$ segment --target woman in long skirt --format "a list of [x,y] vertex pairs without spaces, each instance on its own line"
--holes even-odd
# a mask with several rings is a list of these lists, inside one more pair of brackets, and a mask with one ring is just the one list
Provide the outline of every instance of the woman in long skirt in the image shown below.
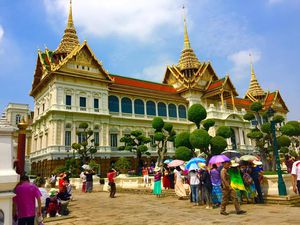
[[212,185],[212,199],[213,207],[217,207],[220,206],[222,198],[221,180],[220,173],[217,169],[217,165],[215,164],[213,164],[213,166],[210,172],[210,174]]
[[171,186],[169,174],[169,170],[168,168],[164,168],[163,182],[163,186],[165,190],[169,189]]
[[154,185],[153,194],[154,194],[158,197],[160,197],[162,191],[161,186],[161,177],[162,175],[160,171],[160,168],[155,168],[154,173],[155,171],[154,180]]
[[175,191],[176,195],[180,198],[178,199],[182,199],[187,196],[186,191],[183,184],[182,179],[181,170],[179,166],[174,170],[175,178]]

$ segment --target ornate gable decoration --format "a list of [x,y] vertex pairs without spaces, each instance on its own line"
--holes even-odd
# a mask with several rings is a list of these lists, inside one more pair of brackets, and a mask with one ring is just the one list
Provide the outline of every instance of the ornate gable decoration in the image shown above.
[[281,96],[279,91],[277,89],[277,91],[270,93],[271,92],[267,92],[265,99],[263,103],[264,109],[266,110],[270,107],[274,108],[275,111],[277,111],[285,113],[289,112],[289,111],[282,97]]
[[94,54],[88,45],[86,41],[84,41],[83,44],[74,49],[70,54],[65,57],[61,63],[54,68],[53,71],[61,71],[75,73],[84,75],[85,77],[89,76],[98,78],[110,81],[112,81],[112,80],[108,73],[103,67],[102,62],[98,61]]

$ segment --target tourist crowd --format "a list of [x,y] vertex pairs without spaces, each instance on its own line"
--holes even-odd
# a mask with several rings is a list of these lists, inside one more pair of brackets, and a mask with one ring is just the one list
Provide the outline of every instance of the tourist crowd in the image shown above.
[[[264,197],[262,193],[261,186],[263,175],[262,163],[256,160],[248,161],[235,161],[225,160],[223,163],[213,164],[198,163],[197,166],[190,166],[188,169],[183,165],[171,167],[166,163],[163,168],[157,167],[152,168],[145,166],[141,169],[144,183],[144,187],[150,186],[149,173],[154,174],[153,192],[157,197],[161,197],[162,188],[166,190],[170,189],[174,190],[179,199],[189,199],[194,206],[204,205],[206,209],[220,208],[220,213],[227,216],[226,207],[231,198],[237,214],[242,214],[246,212],[240,209],[241,202],[264,204]],[[51,188],[48,192],[45,188],[46,179],[38,175],[34,183],[30,183],[28,176],[24,175],[20,177],[20,181],[16,186],[14,191],[16,195],[13,199],[13,206],[14,223],[20,225],[31,225],[36,224],[43,225],[43,217],[52,217],[64,215],[69,215],[68,204],[72,197],[72,187],[67,173],[62,173],[58,175],[53,174],[49,177],[48,182]],[[294,192],[300,194],[300,157],[296,159],[286,158],[287,171],[292,174],[293,181],[292,183]],[[82,191],[89,193],[93,191],[93,176],[95,172],[89,168],[85,168],[80,175],[82,183]],[[110,197],[114,199],[116,192],[116,186],[115,179],[118,174],[116,170],[111,168],[107,174],[108,184],[110,188]],[[57,183],[59,189],[55,189]]]

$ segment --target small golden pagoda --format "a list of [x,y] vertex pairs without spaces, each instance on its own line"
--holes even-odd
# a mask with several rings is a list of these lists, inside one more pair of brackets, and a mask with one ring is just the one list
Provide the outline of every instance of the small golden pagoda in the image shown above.
[[70,6],[68,20],[66,28],[62,39],[58,47],[55,51],[56,54],[61,54],[59,53],[65,54],[69,54],[73,49],[79,45],[79,40],[76,31],[73,21],[72,12],[72,0],[70,0]]

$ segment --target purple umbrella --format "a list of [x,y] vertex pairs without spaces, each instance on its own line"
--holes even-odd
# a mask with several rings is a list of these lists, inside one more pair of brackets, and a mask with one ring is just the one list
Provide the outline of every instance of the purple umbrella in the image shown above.
[[222,155],[218,155],[212,156],[210,160],[209,161],[209,165],[217,164],[217,165],[222,163],[226,161],[230,161],[230,160],[227,156],[220,154]]

